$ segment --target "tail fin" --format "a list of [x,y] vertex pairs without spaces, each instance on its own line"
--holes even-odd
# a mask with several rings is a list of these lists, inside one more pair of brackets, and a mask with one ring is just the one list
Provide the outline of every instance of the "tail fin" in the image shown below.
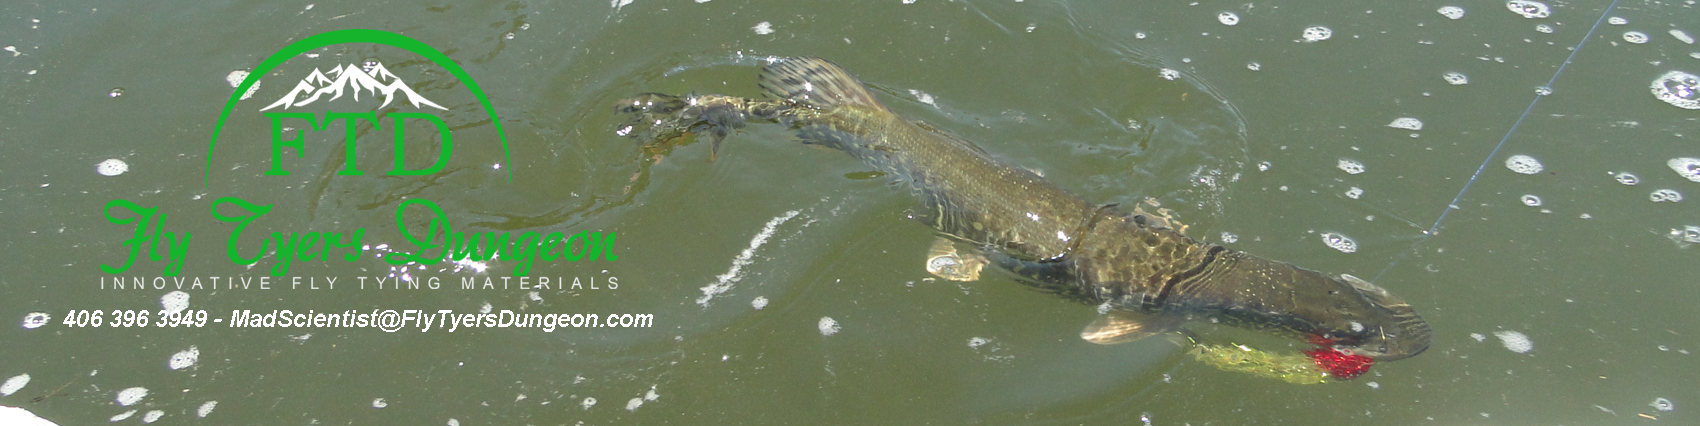
[[859,105],[882,110],[886,108],[876,100],[863,84],[839,66],[823,59],[810,57],[806,58],[786,58],[764,66],[758,86],[769,96],[784,99],[818,108],[824,108],[846,105]]

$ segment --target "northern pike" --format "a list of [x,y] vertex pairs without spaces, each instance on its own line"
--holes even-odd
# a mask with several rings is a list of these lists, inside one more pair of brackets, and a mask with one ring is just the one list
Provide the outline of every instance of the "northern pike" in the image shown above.
[[[678,96],[650,93],[621,101],[615,110],[635,117],[617,133],[661,143],[689,135],[710,140],[711,159],[726,135],[750,122],[778,123],[793,131],[801,141],[843,151],[906,185],[922,201],[913,216],[950,240],[935,245],[928,270],[959,281],[975,278],[980,265],[990,263],[1011,272],[1021,282],[1068,298],[1099,306],[1103,315],[1085,328],[1080,337],[1097,344],[1116,344],[1170,331],[1191,318],[1214,318],[1231,325],[1291,336],[1334,350],[1330,356],[1353,356],[1368,360],[1396,360],[1414,356],[1430,346],[1431,329],[1407,303],[1382,288],[1351,275],[1329,275],[1184,236],[1162,218],[1109,205],[1095,205],[1025,169],[999,159],[970,142],[916,121],[904,119],[883,106],[864,85],[836,64],[818,58],[771,59],[761,70],[759,84],[765,98],[706,95]],[[960,255],[953,248],[959,243],[969,247]]]

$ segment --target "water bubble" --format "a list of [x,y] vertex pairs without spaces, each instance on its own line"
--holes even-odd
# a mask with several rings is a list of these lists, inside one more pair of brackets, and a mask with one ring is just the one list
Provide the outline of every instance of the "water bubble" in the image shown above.
[[1680,71],[1670,71],[1654,80],[1650,87],[1653,94],[1660,100],[1680,108],[1689,109],[1700,109],[1700,77]]
[[1649,405],[1658,411],[1669,412],[1675,409],[1674,405],[1670,400],[1660,397],[1652,401]]
[[198,359],[199,352],[197,347],[192,346],[171,356],[167,364],[171,370],[180,370],[194,365]]
[[1257,71],[1261,69],[1261,65],[1257,62],[1249,62],[1247,65],[1248,70]]
[[1221,241],[1226,244],[1232,244],[1237,242],[1239,237],[1235,234],[1225,231],[1221,233]]
[[1685,32],[1679,29],[1671,29],[1668,33],[1673,37],[1682,42],[1686,44],[1695,44],[1696,40],[1691,36]]
[[1161,68],[1159,71],[1161,77],[1167,80],[1173,80],[1177,79],[1180,75],[1179,71],[1169,68]]
[[126,89],[119,87],[118,88],[114,88],[109,91],[109,97],[114,98],[121,97],[124,93]]
[[1323,26],[1313,26],[1305,29],[1302,34],[1302,39],[1307,42],[1314,42],[1326,40],[1332,37],[1332,30]]
[[124,173],[128,171],[128,165],[124,161],[117,159],[108,159],[97,164],[96,170],[98,174],[105,176],[116,176]]
[[1526,194],[1520,197],[1520,199],[1525,206],[1536,207],[1542,205],[1542,201],[1540,197],[1530,194]]
[[1652,192],[1649,196],[1650,200],[1654,202],[1680,202],[1683,198],[1679,192],[1669,189],[1660,189]]
[[1442,15],[1453,20],[1461,19],[1465,14],[1465,10],[1462,8],[1454,6],[1443,6],[1436,11]]
[[24,388],[30,381],[30,376],[27,374],[21,374],[7,379],[4,383],[0,383],[0,397],[8,396]]
[[1234,12],[1223,11],[1218,16],[1218,21],[1227,26],[1232,26],[1236,25],[1240,22],[1240,18]]
[[1468,79],[1466,75],[1458,72],[1448,72],[1442,75],[1443,80],[1452,85],[1464,85],[1468,83]]
[[43,312],[32,312],[25,315],[21,326],[26,329],[35,329],[47,324],[51,318],[50,314]]
[[1625,25],[1628,23],[1627,19],[1620,17],[1615,16],[1608,18],[1607,22],[1612,25]]
[[585,397],[581,402],[581,407],[586,410],[590,409],[597,404],[597,400],[593,397]]
[[1366,171],[1365,165],[1355,160],[1344,158],[1340,158],[1337,163],[1337,168],[1349,174],[1353,174],[1354,175],[1362,173]]
[[1328,232],[1321,234],[1322,241],[1328,246],[1344,253],[1353,253],[1357,251],[1357,245],[1354,240],[1339,233]]
[[511,32],[504,34],[504,39],[511,40],[515,38],[515,33]]
[[1140,32],[1136,32],[1135,37],[1137,39],[1144,39],[1148,36],[1145,32],[1141,31]]
[[989,343],[989,339],[984,338],[980,337],[973,337],[968,340],[968,346],[971,348],[978,348],[988,343]]
[[1647,34],[1637,31],[1627,31],[1622,36],[1625,41],[1634,44],[1645,44],[1651,39]]
[[1421,130],[1423,128],[1423,124],[1418,118],[1404,117],[1394,119],[1391,123],[1387,124],[1387,127],[1417,131]]
[[824,336],[832,336],[841,330],[841,328],[837,321],[830,317],[823,316],[818,322],[817,325],[820,333]]
[[1343,194],[1347,197],[1353,199],[1359,199],[1365,191],[1358,187],[1352,187]]
[[1536,31],[1541,33],[1550,34],[1554,32],[1554,28],[1548,25],[1544,24],[1538,24],[1534,27]]
[[1547,96],[1553,94],[1553,89],[1547,86],[1539,86],[1534,90],[1538,96]]
[[1533,19],[1546,18],[1550,16],[1551,12],[1549,6],[1542,2],[1530,0],[1510,0],[1505,4],[1509,10],[1526,18]]
[[1501,341],[1503,346],[1507,349],[1517,353],[1526,353],[1532,350],[1532,341],[1524,334],[1516,331],[1508,330],[1503,330],[1492,333]]
[[1700,226],[1686,226],[1682,229],[1671,229],[1669,233],[1668,237],[1679,245],[1679,247],[1686,248],[1689,244],[1700,243]]
[[387,401],[383,398],[375,398],[371,403],[371,407],[380,409],[388,407]]
[[1538,160],[1531,156],[1518,154],[1510,157],[1505,161],[1506,167],[1516,173],[1530,175],[1541,172],[1544,168]]
[[1264,161],[1257,164],[1259,171],[1267,171],[1272,166],[1272,162]]
[[144,398],[148,393],[148,389],[141,387],[133,387],[122,390],[117,394],[116,401],[122,406],[129,406],[134,404]]
[[1632,186],[1639,183],[1638,177],[1632,174],[1625,172],[1614,175],[1614,179],[1620,183],[1625,185]]
[[1671,169],[1681,176],[1691,181],[1700,182],[1700,158],[1682,157],[1670,159],[1667,164]]

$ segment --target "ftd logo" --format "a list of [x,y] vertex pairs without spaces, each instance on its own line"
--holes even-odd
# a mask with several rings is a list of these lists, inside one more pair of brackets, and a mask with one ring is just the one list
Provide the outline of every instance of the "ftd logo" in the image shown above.
[[[432,61],[457,78],[476,98],[488,114],[502,144],[511,182],[512,178],[511,155],[501,124],[483,91],[465,71],[437,49],[403,35],[377,30],[351,29],[318,34],[290,44],[267,58],[236,87],[221,113],[209,145],[203,183],[210,182],[212,155],[225,122],[237,102],[262,76],[287,60],[313,49],[344,43],[374,43],[405,49]],[[334,68],[328,73],[316,69],[285,96],[261,110],[265,111],[280,107],[286,109],[310,104],[326,96],[328,100],[340,98],[349,90],[357,100],[361,92],[383,95],[385,107],[399,94],[415,107],[428,106],[443,110],[447,109],[421,96],[377,62],[373,61],[358,66],[351,64]],[[441,171],[452,153],[452,138],[449,127],[436,115],[423,112],[394,112],[387,114],[395,134],[395,167],[387,175],[427,175]],[[265,112],[271,120],[271,168],[263,174],[274,176],[288,175],[281,165],[284,148],[293,148],[298,157],[304,156],[303,130],[296,129],[292,139],[285,140],[284,119],[299,119],[307,122],[309,131],[320,131],[336,120],[346,120],[346,163],[338,175],[364,175],[356,166],[356,120],[366,120],[377,127],[379,119],[375,112],[354,113],[326,111],[322,117],[306,112]],[[408,170],[404,164],[404,119],[424,119],[439,131],[442,141],[436,162],[426,169]]]

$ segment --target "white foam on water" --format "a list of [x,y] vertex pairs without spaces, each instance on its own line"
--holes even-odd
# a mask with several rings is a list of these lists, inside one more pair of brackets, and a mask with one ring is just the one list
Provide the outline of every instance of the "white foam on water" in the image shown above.
[[1700,182],[1700,158],[1684,157],[1678,157],[1667,161],[1667,165],[1675,172],[1679,175],[1691,181]]
[[1531,156],[1519,154],[1509,157],[1505,162],[1506,167],[1512,171],[1521,174],[1532,175],[1543,171],[1544,167],[1538,160]]
[[1546,24],[1538,24],[1535,26],[1535,30],[1540,33],[1549,34],[1553,33],[1555,30],[1554,28]]
[[764,21],[759,23],[751,28],[756,34],[761,35],[765,35],[772,34],[774,31],[771,23],[767,21]]
[[769,303],[768,299],[762,296],[758,296],[751,301],[751,305],[753,309],[760,310],[766,307]]
[[1423,126],[1422,121],[1416,118],[1406,117],[1400,117],[1387,124],[1387,127],[1416,131],[1422,130]]
[[1166,80],[1172,81],[1177,79],[1180,75],[1179,71],[1169,68],[1161,68],[1159,71],[1159,75]]
[[31,412],[26,409],[0,405],[0,425],[15,426],[59,426],[58,424],[40,417]]
[[158,420],[165,415],[164,411],[160,410],[152,410],[145,413],[142,418],[142,421],[144,424],[148,423],[152,423]]
[[1443,80],[1452,85],[1464,85],[1468,83],[1468,77],[1464,74],[1457,72],[1448,72],[1442,75]]
[[1526,353],[1532,350],[1533,346],[1532,341],[1524,334],[1520,332],[1509,330],[1501,330],[1493,333],[1501,342],[1505,348],[1516,353]]
[[839,332],[841,328],[838,322],[829,316],[824,316],[818,321],[817,325],[819,332],[824,336],[831,336]]
[[1306,42],[1314,42],[1326,40],[1332,37],[1332,30],[1324,26],[1311,26],[1302,31],[1301,38]]
[[27,374],[21,374],[7,379],[6,381],[0,384],[0,397],[8,396],[24,388],[30,381],[30,376]]
[[1647,34],[1637,31],[1627,31],[1622,36],[1625,41],[1634,44],[1644,44],[1651,40]]
[[1342,158],[1337,161],[1337,168],[1349,174],[1354,175],[1364,173],[1366,169],[1365,165],[1355,160],[1344,158]]
[[1218,21],[1224,25],[1231,26],[1237,25],[1240,21],[1239,15],[1229,11],[1223,11],[1218,16]]
[[1653,202],[1678,202],[1682,201],[1683,197],[1679,192],[1671,189],[1659,189],[1654,191],[1649,195],[1649,199]]
[[1544,3],[1538,1],[1526,0],[1511,0],[1506,3],[1507,9],[1526,18],[1533,19],[1548,18],[1551,14],[1550,7]]
[[593,397],[585,397],[581,402],[581,407],[586,410],[590,409],[597,404],[597,400]]
[[1649,87],[1656,98],[1671,105],[1686,109],[1700,109],[1700,78],[1695,75],[1680,71],[1670,71],[1654,80]]
[[1668,31],[1671,36],[1682,42],[1686,44],[1695,44],[1696,40],[1695,38],[1683,31],[1679,29],[1672,29]]
[[644,404],[644,400],[640,397],[634,397],[629,400],[625,407],[629,411],[633,411],[633,412]]
[[375,398],[371,403],[371,407],[379,409],[386,408],[388,405],[387,401],[383,398]]
[[1530,194],[1526,194],[1520,197],[1520,201],[1526,206],[1535,207],[1541,206],[1543,202],[1541,198],[1535,195]]
[[913,89],[909,89],[909,93],[916,98],[917,101],[937,108],[938,106],[935,102],[935,98],[931,95],[921,91]]
[[50,314],[43,312],[32,312],[24,316],[21,326],[26,329],[33,329],[38,328],[50,322],[51,318]]
[[1460,19],[1465,16],[1465,9],[1454,6],[1445,6],[1438,9],[1437,12],[1449,19],[1455,20]]
[[1364,190],[1358,187],[1351,187],[1343,194],[1347,197],[1353,199],[1358,199],[1364,194]]
[[1621,17],[1614,16],[1607,19],[1607,23],[1613,25],[1624,25],[1628,24],[1628,19]]
[[125,420],[133,416],[137,411],[133,409],[110,417],[108,422],[117,422]]
[[972,337],[967,341],[968,347],[976,349],[988,343],[989,343],[989,339],[980,337]]
[[127,163],[119,159],[107,159],[97,164],[96,169],[97,173],[103,176],[115,176],[120,175],[128,171],[129,167]]
[[1257,62],[1249,62],[1247,65],[1248,70],[1257,71],[1261,69],[1261,65]]
[[133,387],[122,390],[116,396],[116,402],[122,406],[129,406],[134,404],[147,396],[148,390],[143,387]]
[[1237,235],[1230,232],[1225,231],[1221,233],[1221,241],[1226,244],[1232,244],[1237,242],[1239,237]]
[[777,227],[797,216],[801,212],[798,210],[792,210],[776,217],[767,222],[759,233],[752,238],[748,247],[735,257],[732,265],[727,272],[717,276],[717,281],[701,288],[703,296],[696,300],[696,304],[706,307],[713,298],[730,290],[743,276],[742,269],[753,262],[753,257],[756,251],[769,240],[776,231]]
[[1700,226],[1694,226],[1690,225],[1680,229],[1672,228],[1667,236],[1681,248],[1685,248],[1691,244],[1700,243]]
[[207,417],[215,408],[217,404],[216,399],[212,401],[208,401],[202,404],[197,408],[196,413],[198,417],[203,418]]
[[1486,336],[1482,334],[1478,333],[1470,333],[1470,337],[1475,340],[1479,342],[1483,342],[1486,340]]
[[[245,70],[235,70],[226,75],[226,80],[232,88],[237,88],[251,73]],[[238,99],[243,100],[248,99],[254,95],[260,87],[262,82],[257,79],[254,84]]]
[[1357,251],[1357,245],[1355,241],[1344,235],[1338,233],[1329,232],[1320,234],[1323,242],[1329,247],[1345,253],[1353,253]]
[[161,305],[167,314],[177,314],[188,308],[190,297],[188,293],[181,291],[172,291],[162,296],[160,300]]
[[180,370],[194,365],[198,360],[199,352],[197,346],[193,346],[183,351],[178,352],[172,355],[167,364],[171,370]]

